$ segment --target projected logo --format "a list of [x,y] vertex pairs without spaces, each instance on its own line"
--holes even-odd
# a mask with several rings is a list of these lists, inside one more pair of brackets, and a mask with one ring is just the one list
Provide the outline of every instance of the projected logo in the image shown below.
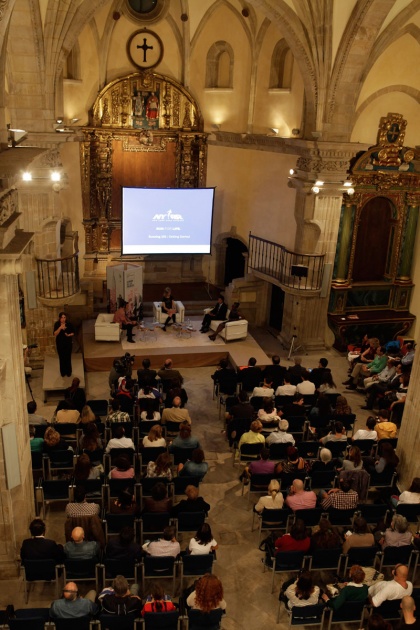
[[153,216],[152,221],[157,222],[181,222],[185,220],[181,214],[173,213],[172,210],[168,210],[168,212],[164,213],[157,213]]

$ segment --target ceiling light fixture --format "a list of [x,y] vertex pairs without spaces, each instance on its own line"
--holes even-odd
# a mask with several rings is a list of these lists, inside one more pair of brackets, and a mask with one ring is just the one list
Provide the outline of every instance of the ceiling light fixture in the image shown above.
[[32,174],[29,172],[27,171],[22,174],[22,180],[25,181],[32,181]]

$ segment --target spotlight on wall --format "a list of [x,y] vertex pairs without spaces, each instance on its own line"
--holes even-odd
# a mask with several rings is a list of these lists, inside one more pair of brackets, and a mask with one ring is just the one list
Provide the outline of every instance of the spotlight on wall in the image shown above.
[[27,171],[22,174],[22,180],[25,181],[32,181],[32,174],[29,172]]
[[56,119],[56,123],[58,124],[62,124],[63,123],[63,119],[64,118],[60,117]]
[[293,128],[292,131],[292,135],[294,136],[298,136],[300,133],[300,129],[296,128]]
[[345,187],[350,187],[352,186],[352,182],[348,180],[346,181],[344,181],[343,184]]
[[297,171],[295,169],[291,168],[289,171],[290,176],[293,176],[297,174]]
[[76,118],[71,118],[70,120],[70,124],[74,124],[80,120],[80,118],[74,117]]
[[57,171],[53,171],[50,176],[51,180],[51,181],[55,182],[59,182],[61,179],[61,174]]
[[27,131],[22,129],[12,128],[8,125],[7,127],[8,131],[8,140],[9,146],[15,147],[23,141],[27,136]]
[[277,128],[269,128],[269,129],[274,135],[278,135],[279,131],[279,129]]
[[355,192],[354,188],[353,187],[349,187],[346,192],[347,192],[348,195],[352,196]]
[[318,186],[314,185],[313,187],[312,185],[311,191],[315,194],[319,194],[320,190],[320,188]]

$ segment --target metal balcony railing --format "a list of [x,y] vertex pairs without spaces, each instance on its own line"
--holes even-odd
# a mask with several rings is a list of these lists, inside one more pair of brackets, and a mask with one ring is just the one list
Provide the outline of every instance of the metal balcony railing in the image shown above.
[[75,252],[73,255],[57,259],[36,259],[37,264],[38,284],[38,294],[40,298],[59,299],[69,297],[79,292],[80,288],[78,258],[78,252]]
[[324,269],[324,261],[325,255],[309,255],[293,252],[278,244],[256,236],[249,233],[249,242],[248,271],[276,280],[278,284],[288,288],[306,291],[321,291]]

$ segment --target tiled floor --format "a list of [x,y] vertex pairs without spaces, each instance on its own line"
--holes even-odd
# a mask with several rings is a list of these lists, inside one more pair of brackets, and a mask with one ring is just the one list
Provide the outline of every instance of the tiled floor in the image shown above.
[[[188,406],[193,424],[193,431],[204,447],[210,467],[209,471],[201,487],[202,496],[211,506],[209,520],[214,536],[219,543],[218,555],[214,570],[223,582],[229,612],[223,622],[224,630],[234,630],[273,627],[277,613],[280,577],[276,575],[274,595],[270,594],[271,576],[268,572],[264,573],[261,559],[263,555],[258,549],[257,532],[251,532],[252,511],[248,506],[248,496],[241,496],[242,487],[238,479],[238,467],[232,465],[232,455],[221,431],[222,425],[219,419],[216,401],[212,399],[212,381],[210,376],[215,370],[211,367],[182,369],[189,398]],[[108,396],[107,374],[90,372],[85,375],[88,398],[103,398]],[[1,608],[13,601],[18,608],[23,605],[23,583],[17,580],[2,584],[0,599]],[[341,384],[347,377],[346,359],[333,350],[321,354],[327,358],[340,392],[345,389]],[[63,509],[52,506],[47,519],[47,535],[59,541],[64,541]],[[269,356],[278,353],[284,358],[287,354],[276,339],[266,331],[253,330],[252,334]],[[42,370],[34,371],[31,381],[40,412],[50,419],[54,409],[54,402],[42,405]],[[28,605],[35,606],[48,606],[54,596],[53,589],[35,585]],[[360,410],[363,400],[359,393],[347,392],[350,405],[357,414],[357,428],[362,427],[368,413]],[[303,364],[308,367],[316,367],[320,357],[318,353],[303,358]],[[282,623],[277,627],[285,628],[288,621],[286,614],[282,611]],[[181,548],[186,548],[189,539],[185,536],[181,542]],[[282,359],[282,363],[287,364],[287,359]]]

